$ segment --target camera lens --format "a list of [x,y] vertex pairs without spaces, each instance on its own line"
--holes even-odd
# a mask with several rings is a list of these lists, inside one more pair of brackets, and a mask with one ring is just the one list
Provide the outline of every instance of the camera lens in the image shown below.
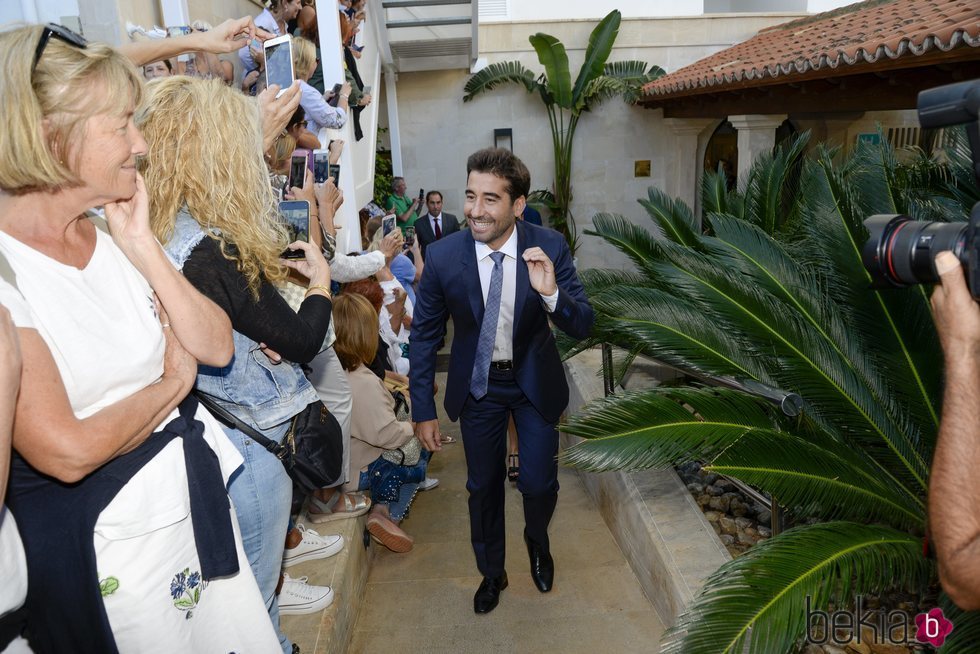
[[916,284],[937,283],[939,279],[934,267],[934,256],[943,250],[951,250],[965,265],[967,261],[966,242],[967,227],[966,223],[947,223],[911,220],[907,215],[874,215],[864,221],[870,237],[863,247],[862,256],[864,265],[873,278],[872,287],[905,287]]

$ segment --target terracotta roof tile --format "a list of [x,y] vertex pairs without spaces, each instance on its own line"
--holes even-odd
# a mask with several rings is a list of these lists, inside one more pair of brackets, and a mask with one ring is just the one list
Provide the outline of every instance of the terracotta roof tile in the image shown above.
[[643,89],[649,100],[723,90],[726,86],[763,84],[766,80],[789,79],[809,72],[921,55],[936,50],[945,52],[960,47],[980,48],[980,3],[976,0],[869,0],[765,29],[750,39],[680,69],[646,85]]

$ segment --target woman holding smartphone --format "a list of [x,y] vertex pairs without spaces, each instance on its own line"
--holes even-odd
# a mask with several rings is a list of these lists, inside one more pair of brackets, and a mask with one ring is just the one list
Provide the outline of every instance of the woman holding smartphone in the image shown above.
[[[150,193],[150,223],[156,235],[190,283],[227,313],[234,331],[235,357],[226,367],[200,366],[196,387],[230,413],[276,443],[282,440],[294,416],[319,398],[300,367],[313,359],[320,350],[331,319],[330,270],[318,247],[305,242],[287,243],[263,159],[258,109],[253,101],[216,81],[177,77],[155,83],[136,118],[150,147],[142,165]],[[224,429],[245,458],[245,468],[228,486],[242,529],[245,550],[274,624],[279,628],[277,593],[293,487],[279,459],[228,424]],[[285,277],[289,267],[310,280],[299,312],[294,312],[273,286]],[[332,592],[326,587],[321,592],[306,591],[314,609],[323,609],[332,599]],[[304,252],[305,259],[284,260],[279,257],[287,248]],[[291,645],[280,630],[280,642],[285,653],[291,652]],[[266,347],[282,358],[274,362],[264,353]],[[178,138],[182,147],[172,147]]]

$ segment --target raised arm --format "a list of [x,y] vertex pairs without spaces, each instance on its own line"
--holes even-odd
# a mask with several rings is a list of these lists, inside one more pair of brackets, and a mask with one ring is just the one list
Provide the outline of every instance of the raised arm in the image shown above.
[[973,477],[980,462],[980,415],[976,409],[980,404],[980,308],[969,293],[958,258],[947,252],[937,256],[936,266],[941,275],[941,285],[933,293],[932,302],[937,330],[942,344],[945,363],[945,388],[940,428],[931,471],[929,494],[929,525],[938,556],[940,578],[945,591],[959,607],[965,610],[980,610],[980,517],[976,509],[980,501],[980,487]]
[[187,35],[162,39],[152,39],[121,44],[118,49],[139,67],[188,52],[197,51],[219,54],[235,52],[245,43],[254,38],[265,39],[272,38],[271,34],[255,26],[251,16],[237,19],[228,19],[209,32],[193,32]]

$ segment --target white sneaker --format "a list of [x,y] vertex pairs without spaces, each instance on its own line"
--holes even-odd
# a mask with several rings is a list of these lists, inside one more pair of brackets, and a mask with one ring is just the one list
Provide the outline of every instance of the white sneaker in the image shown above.
[[418,484],[418,491],[426,491],[434,488],[438,486],[440,482],[438,478],[432,478],[426,477],[423,481]]
[[302,535],[302,541],[294,548],[288,548],[284,550],[283,567],[288,567],[304,561],[327,558],[340,552],[344,545],[344,539],[342,535],[329,535],[321,536],[316,531],[307,528],[302,524],[296,524]]
[[280,615],[298,615],[314,613],[329,607],[334,598],[334,591],[328,586],[317,586],[306,583],[309,577],[305,576],[295,579],[284,573],[284,578],[278,601]]

